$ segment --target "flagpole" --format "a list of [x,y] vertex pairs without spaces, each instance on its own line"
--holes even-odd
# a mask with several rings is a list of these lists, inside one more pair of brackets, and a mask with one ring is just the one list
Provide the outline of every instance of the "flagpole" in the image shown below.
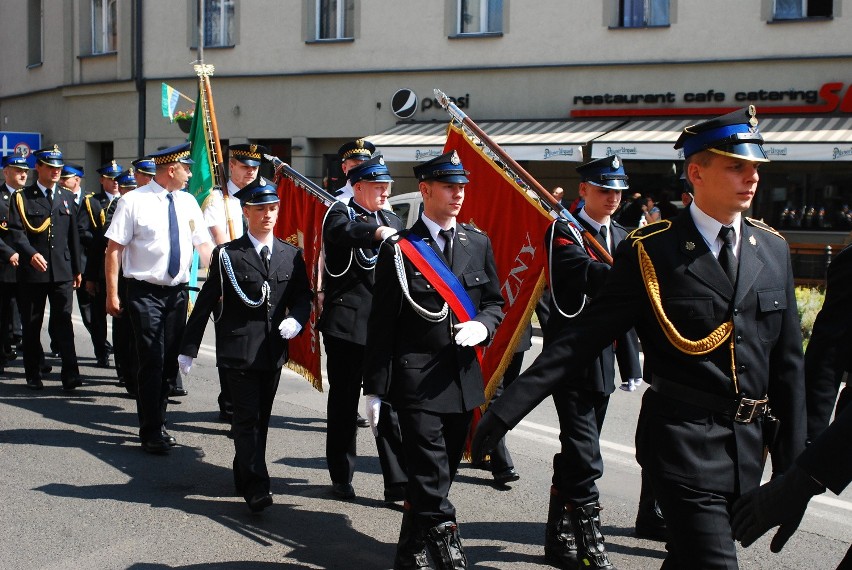
[[438,89],[434,89],[436,98],[444,109],[457,121],[470,129],[503,163],[508,165],[527,187],[532,190],[541,198],[550,204],[551,208],[560,217],[568,223],[570,228],[577,236],[582,235],[585,239],[607,264],[612,265],[613,261],[612,257],[590,232],[584,228],[570,212],[549,192],[503,149],[492,139],[466,114],[453,103],[445,93]]
[[273,164],[276,174],[281,174],[292,180],[295,184],[320,200],[324,205],[329,206],[333,205],[337,199],[332,195],[305,176],[277,157],[269,154],[264,154],[264,157]]

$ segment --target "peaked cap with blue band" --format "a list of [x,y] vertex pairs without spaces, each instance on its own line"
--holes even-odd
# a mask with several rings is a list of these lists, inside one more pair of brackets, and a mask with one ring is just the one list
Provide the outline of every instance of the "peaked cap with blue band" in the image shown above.
[[362,162],[349,170],[347,176],[352,185],[360,181],[377,182],[393,182],[392,178],[381,154]]
[[278,203],[280,200],[278,195],[276,186],[270,181],[259,175],[257,178],[234,195],[240,202],[242,206],[257,205],[261,205],[271,203]]
[[64,163],[61,151],[59,150],[58,145],[55,145],[51,148],[45,148],[34,151],[33,154],[37,161],[53,168],[62,167]]
[[624,169],[623,162],[618,155],[613,155],[593,160],[575,168],[582,181],[599,187],[604,189],[621,191],[629,189],[628,178]]
[[418,181],[435,180],[455,184],[466,184],[470,181],[467,177],[470,172],[465,170],[456,151],[452,150],[426,162],[418,165],[413,168],[414,174]]
[[64,163],[62,171],[60,175],[61,178],[68,178],[72,176],[84,177],[84,168],[82,165],[71,163]]
[[29,166],[26,159],[23,155],[16,153],[17,154],[10,155],[3,157],[2,162],[2,167],[13,167],[21,169],[29,170]]
[[187,142],[161,150],[151,154],[150,157],[156,165],[163,165],[178,162],[185,164],[194,164],[194,162],[190,157],[191,142]]
[[131,163],[138,173],[139,172],[152,176],[156,175],[156,166],[153,160],[147,157],[135,160]]
[[111,162],[104,165],[97,169],[97,171],[101,176],[113,179],[117,177],[123,172],[123,168],[113,159]]
[[686,127],[675,144],[674,149],[683,149],[685,158],[706,150],[722,155],[750,161],[765,162],[770,162],[762,148],[764,140],[757,128],[758,123],[755,106],[750,106],[707,121]]
[[116,177],[116,181],[120,187],[137,187],[137,182],[135,177],[134,168],[130,168],[122,172]]

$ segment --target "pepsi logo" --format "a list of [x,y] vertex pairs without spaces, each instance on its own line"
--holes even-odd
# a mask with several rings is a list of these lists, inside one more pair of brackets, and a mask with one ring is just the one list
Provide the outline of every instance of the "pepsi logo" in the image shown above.
[[417,109],[418,100],[416,94],[410,89],[404,88],[399,90],[392,96],[391,109],[395,116],[402,119],[407,119],[413,116]]

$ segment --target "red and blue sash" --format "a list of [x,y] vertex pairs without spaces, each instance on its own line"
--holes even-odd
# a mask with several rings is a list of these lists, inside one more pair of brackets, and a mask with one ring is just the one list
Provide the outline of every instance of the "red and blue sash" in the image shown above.
[[429,284],[431,284],[454,313],[459,322],[465,322],[473,319],[477,313],[475,306],[460,281],[435,251],[416,234],[409,232],[405,237],[397,242],[402,252],[422,274]]

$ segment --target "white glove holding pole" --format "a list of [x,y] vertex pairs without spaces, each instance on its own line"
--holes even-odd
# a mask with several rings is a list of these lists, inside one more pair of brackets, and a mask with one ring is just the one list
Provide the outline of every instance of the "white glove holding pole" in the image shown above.
[[393,235],[398,231],[390,227],[383,226],[378,229],[382,241]]
[[189,374],[193,366],[194,358],[187,355],[182,354],[178,356],[178,361],[180,372],[184,375]]
[[485,325],[475,320],[471,320],[466,322],[455,325],[454,327],[457,331],[455,337],[455,342],[458,346],[467,347],[477,345],[486,340],[488,336],[488,331]]
[[289,340],[295,337],[302,329],[302,327],[297,320],[291,317],[287,317],[281,322],[278,328],[283,339]]
[[378,425],[380,416],[381,398],[375,395],[366,395],[365,397],[366,401],[365,406],[366,417],[370,425],[374,437],[378,437]]

